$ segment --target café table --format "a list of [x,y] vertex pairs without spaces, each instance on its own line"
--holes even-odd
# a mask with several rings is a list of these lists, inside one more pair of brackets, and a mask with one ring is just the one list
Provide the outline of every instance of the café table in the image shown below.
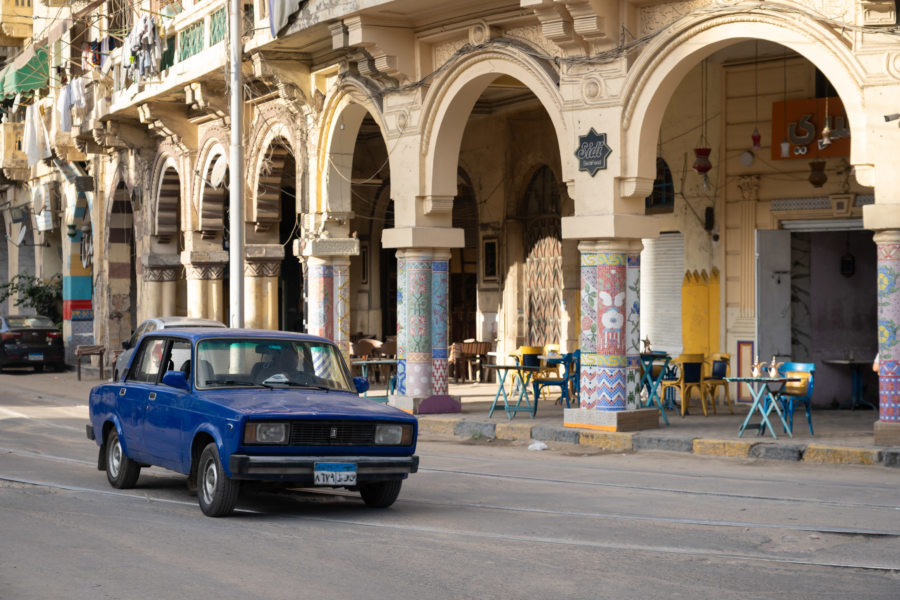
[[[757,377],[725,377],[726,381],[740,384],[742,382],[746,384],[753,398],[753,402],[747,415],[739,430],[739,437],[742,437],[743,433],[747,427],[754,413],[758,412],[761,417],[761,423],[749,426],[752,428],[758,428],[757,435],[763,434],[767,428],[773,438],[778,439],[775,430],[769,420],[769,416],[773,409],[777,414],[787,434],[792,437],[792,431],[784,417],[777,395],[788,381],[798,381],[794,378],[759,376]],[[774,393],[770,386],[774,384],[778,386]]]
[[[534,419],[537,408],[537,398],[532,399],[529,390],[534,373],[542,370],[542,366],[528,366],[517,364],[486,364],[484,368],[497,371],[498,375],[498,390],[488,413],[490,419],[501,396],[507,417],[510,421],[518,412],[528,412]],[[506,379],[511,371],[514,377],[511,394],[515,400],[515,404],[511,404],[511,400],[507,394],[505,385]],[[518,389],[518,397],[515,396]]]
[[388,402],[388,396],[394,392],[395,380],[394,371],[398,363],[398,359],[393,359],[383,358],[381,359],[361,359],[351,360],[351,366],[360,366],[362,377],[368,379],[368,370],[370,366],[375,366],[386,365],[390,366],[391,372],[388,377],[386,394],[382,396],[369,396],[369,389],[362,396],[380,402]]
[[875,409],[873,405],[864,399],[862,391],[863,388],[860,370],[863,365],[872,366],[873,360],[862,360],[849,358],[851,359],[827,359],[822,362],[828,364],[842,366],[849,366],[851,373],[851,396],[849,400],[842,403],[839,408],[843,408],[849,403],[851,410],[864,406]]
[[[665,352],[650,352],[640,354],[643,371],[641,386],[648,388],[648,396],[647,401],[644,407],[654,407],[658,408],[666,425],[670,425],[665,412],[660,394],[660,386],[672,357]],[[654,364],[658,361],[662,361],[661,367],[655,378],[653,375],[653,370]]]

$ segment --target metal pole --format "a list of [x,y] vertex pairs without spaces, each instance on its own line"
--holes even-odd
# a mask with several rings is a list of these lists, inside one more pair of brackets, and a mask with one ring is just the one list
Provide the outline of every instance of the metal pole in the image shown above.
[[229,326],[234,327],[244,327],[244,310],[243,293],[244,289],[243,270],[244,237],[243,224],[243,195],[244,191],[242,133],[243,112],[241,63],[242,57],[241,29],[242,23],[242,0],[230,0],[230,119],[231,123],[229,209],[229,259],[230,305]]

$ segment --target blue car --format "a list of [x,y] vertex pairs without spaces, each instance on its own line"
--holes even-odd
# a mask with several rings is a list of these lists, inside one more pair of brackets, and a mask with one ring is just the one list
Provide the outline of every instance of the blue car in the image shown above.
[[277,482],[292,487],[316,486],[357,490],[368,507],[388,507],[397,499],[403,479],[418,469],[416,418],[402,411],[359,396],[369,385],[364,378],[352,378],[338,348],[325,338],[257,329],[165,329],[144,335],[122,380],[95,386],[90,392],[88,438],[100,445],[98,468],[106,471],[109,484],[121,490],[135,486],[142,467],[156,465],[187,475],[189,488],[195,484],[200,507],[207,516],[219,517],[233,512],[243,481]]

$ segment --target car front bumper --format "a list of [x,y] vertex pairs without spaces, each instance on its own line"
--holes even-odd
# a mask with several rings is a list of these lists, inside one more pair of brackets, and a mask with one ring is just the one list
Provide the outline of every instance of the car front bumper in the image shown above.
[[388,457],[354,456],[258,456],[239,454],[233,454],[228,461],[232,479],[264,480],[312,482],[314,478],[314,467],[316,463],[355,463],[357,471],[357,481],[362,482],[401,479],[418,470],[419,456]]

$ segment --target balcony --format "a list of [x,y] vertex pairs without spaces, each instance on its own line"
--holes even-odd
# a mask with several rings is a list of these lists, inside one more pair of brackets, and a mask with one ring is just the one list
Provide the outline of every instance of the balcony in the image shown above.
[[0,0],[0,46],[21,46],[28,39],[32,37],[32,27],[33,17],[32,0]]
[[0,124],[0,166],[8,179],[19,181],[27,180],[30,172],[27,162],[27,158],[22,149],[23,145],[24,123],[8,122]]
[[[109,86],[108,103],[102,104],[98,101],[99,111],[94,115],[97,119],[176,91],[180,93],[187,85],[213,73],[220,73],[228,60],[226,42],[228,35],[227,9],[225,0],[201,0],[183,12],[173,16],[161,16],[159,29],[162,46],[162,53],[159,74],[137,81],[123,63],[123,48],[116,49],[111,55],[112,66],[108,78],[97,83]],[[252,2],[244,2],[244,41],[253,36],[270,38],[266,18],[258,18]]]

